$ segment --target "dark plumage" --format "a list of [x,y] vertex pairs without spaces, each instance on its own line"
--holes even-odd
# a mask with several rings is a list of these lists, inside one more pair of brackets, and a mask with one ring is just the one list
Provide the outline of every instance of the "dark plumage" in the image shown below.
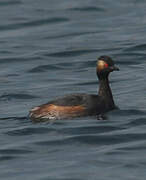
[[102,56],[98,58],[96,69],[97,74],[99,81],[99,90],[98,95],[81,93],[79,94],[71,94],[57,99],[49,102],[46,104],[33,108],[30,112],[30,118],[35,121],[40,121],[48,119],[64,119],[83,116],[98,115],[104,113],[113,109],[116,107],[114,103],[114,102],[108,79],[109,73],[115,70],[119,70],[114,64],[113,60],[108,56]]

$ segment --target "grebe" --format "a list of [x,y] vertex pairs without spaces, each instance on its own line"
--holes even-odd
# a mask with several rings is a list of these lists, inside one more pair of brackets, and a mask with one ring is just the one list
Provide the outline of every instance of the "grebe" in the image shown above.
[[64,119],[78,117],[84,116],[99,115],[116,108],[113,98],[109,83],[108,77],[110,72],[117,70],[118,72],[119,68],[115,66],[113,60],[108,56],[100,56],[97,61],[96,71],[99,81],[99,88],[98,95],[92,94],[88,94],[82,93],[66,95],[66,96],[50,101],[46,104],[41,105],[36,107],[31,110],[29,116],[32,120],[37,121],[41,121],[54,119]]

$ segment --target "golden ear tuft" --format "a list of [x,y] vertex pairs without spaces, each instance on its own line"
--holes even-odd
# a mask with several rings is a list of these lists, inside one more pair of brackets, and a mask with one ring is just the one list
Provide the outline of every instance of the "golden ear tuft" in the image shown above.
[[100,69],[100,70],[105,68],[105,64],[107,64],[102,60],[98,60],[97,64],[97,68]]

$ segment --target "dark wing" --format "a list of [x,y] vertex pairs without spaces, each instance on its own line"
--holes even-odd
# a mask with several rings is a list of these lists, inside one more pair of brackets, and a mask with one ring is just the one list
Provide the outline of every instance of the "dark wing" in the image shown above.
[[86,104],[90,99],[90,95],[86,94],[81,93],[83,94],[81,94],[77,93],[79,94],[70,94],[59,98],[53,101],[48,102],[47,104],[52,104],[62,106],[74,106]]
[[105,104],[101,98],[97,95],[91,94],[86,94],[82,93],[80,94],[73,94],[67,95],[63,97],[57,99],[53,101],[48,102],[48,104],[52,104],[60,106],[80,106],[78,105],[84,106],[87,110],[89,115],[90,114],[99,114],[100,112],[104,112],[105,110]]
[[67,95],[59,98],[53,101],[49,102],[48,103],[61,106],[74,106],[78,105],[83,104],[83,95],[81,94],[69,94],[71,95]]

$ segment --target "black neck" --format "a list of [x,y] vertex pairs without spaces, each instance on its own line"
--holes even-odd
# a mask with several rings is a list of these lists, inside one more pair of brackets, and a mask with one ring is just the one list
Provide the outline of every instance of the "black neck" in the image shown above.
[[98,75],[99,81],[99,90],[98,95],[103,98],[107,106],[107,108],[109,108],[113,109],[115,106],[112,94],[111,89],[109,85],[108,74],[107,76],[100,78]]

